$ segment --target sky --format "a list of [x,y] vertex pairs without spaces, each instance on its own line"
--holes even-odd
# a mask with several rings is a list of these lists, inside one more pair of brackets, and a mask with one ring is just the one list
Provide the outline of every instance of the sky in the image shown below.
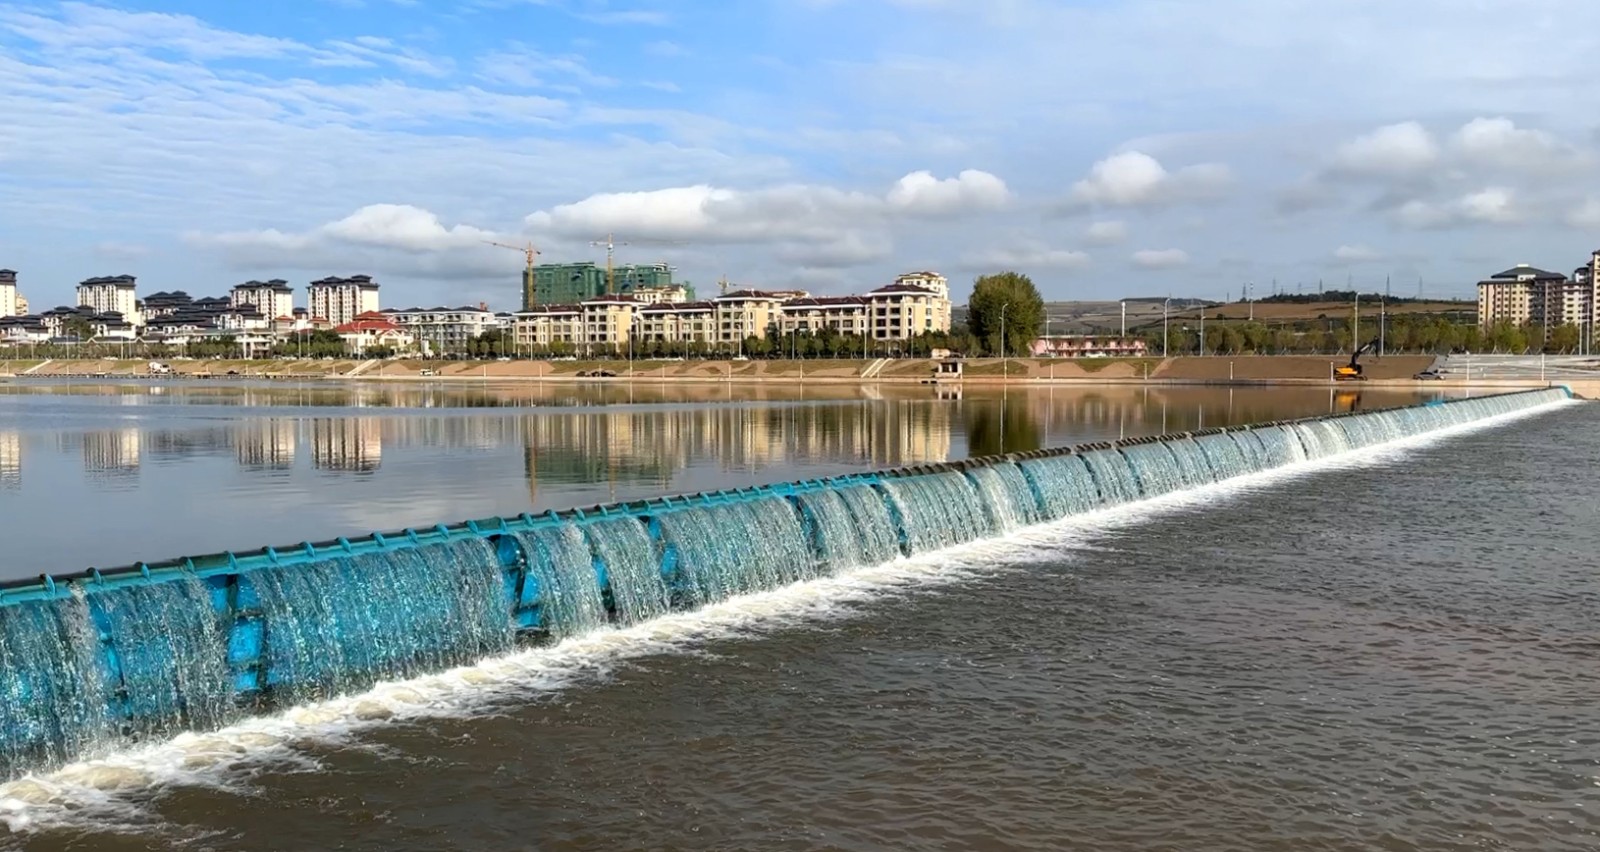
[[373,274],[388,306],[485,303],[515,309],[523,256],[487,242],[537,246],[541,261],[603,261],[610,234],[618,263],[667,261],[707,294],[721,275],[737,284],[841,295],[883,285],[903,270],[940,270],[961,302],[976,275],[1010,268],[1030,274],[1048,300],[1169,295],[1215,299],[1330,286],[1468,298],[1477,279],[1520,262],[1569,273],[1600,246],[1599,3],[1586,0],[844,0],[279,0],[269,3],[12,1],[0,4],[0,258],[37,309],[73,302],[73,285],[91,275],[137,274],[140,293],[177,289],[213,296],[244,280]]

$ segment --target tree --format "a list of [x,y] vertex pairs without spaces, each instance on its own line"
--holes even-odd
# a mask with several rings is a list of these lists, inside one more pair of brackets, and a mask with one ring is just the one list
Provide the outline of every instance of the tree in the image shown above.
[[1568,353],[1578,350],[1581,338],[1581,332],[1577,325],[1568,323],[1553,328],[1545,348],[1549,352]]
[[1031,279],[1027,275],[1011,271],[977,277],[969,302],[968,321],[972,334],[988,352],[999,354],[1002,348],[1002,317],[1004,321],[1004,347],[1010,356],[1027,354],[1033,341],[1038,338],[1043,327],[1045,314],[1043,301]]

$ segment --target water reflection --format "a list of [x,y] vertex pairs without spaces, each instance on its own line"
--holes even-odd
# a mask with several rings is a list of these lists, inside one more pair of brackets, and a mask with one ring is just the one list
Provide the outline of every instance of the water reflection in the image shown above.
[[[675,493],[735,487],[1134,436],[1415,402],[1416,395],[1368,390],[1355,397],[1322,389],[1106,387],[992,391],[969,388],[843,388],[832,398],[805,398],[813,391],[769,391],[784,398],[687,403],[678,397],[730,389],[658,389],[654,404],[615,390],[517,388],[500,411],[464,410],[461,391],[443,389],[207,388],[169,387],[160,395],[143,386],[121,395],[87,384],[62,395],[0,393],[0,514],[12,531],[0,578],[336,536]],[[81,518],[96,517],[103,535],[81,536]],[[300,392],[319,400],[298,405]]]

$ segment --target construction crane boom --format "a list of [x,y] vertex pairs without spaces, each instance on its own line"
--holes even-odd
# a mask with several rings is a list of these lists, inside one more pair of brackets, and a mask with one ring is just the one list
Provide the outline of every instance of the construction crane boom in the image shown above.
[[485,244],[523,252],[526,259],[524,304],[525,308],[533,307],[536,302],[536,292],[534,286],[536,259],[541,253],[530,240],[525,246],[518,246],[494,241],[484,240]]
[[[592,247],[602,248],[606,249],[606,291],[608,295],[615,293],[614,273],[614,253],[617,246],[632,246],[633,242],[615,240],[614,233],[608,233],[603,240],[596,240],[589,242]],[[635,238],[637,243],[652,245],[682,245],[688,242],[684,240],[670,240]]]

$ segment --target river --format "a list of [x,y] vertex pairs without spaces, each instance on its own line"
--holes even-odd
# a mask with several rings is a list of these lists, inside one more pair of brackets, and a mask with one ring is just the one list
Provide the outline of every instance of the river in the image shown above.
[[[350,716],[310,707],[244,726],[229,739],[192,737],[124,757],[118,771],[56,779],[56,804],[8,802],[0,849],[1592,849],[1600,842],[1600,735],[1593,730],[1593,696],[1600,691],[1600,446],[1573,439],[1597,426],[1590,404],[1419,445],[1378,451],[1102,512],[1079,520],[728,602],[621,631],[514,654],[445,677],[378,687],[386,703],[414,710]],[[1027,417],[1024,442],[1065,443],[1170,428],[1219,425],[1227,392],[1147,402],[1140,393],[968,396],[962,399],[651,401],[650,417],[710,418],[707,430],[724,438],[651,481],[622,487],[666,490],[881,462],[843,441],[769,442],[756,465],[732,464],[724,411],[798,412],[874,407],[863,423],[882,423],[893,412],[948,410],[944,425],[913,428],[923,450],[957,457],[993,442],[1014,447],[1012,417]],[[362,472],[307,466],[300,444],[286,476],[308,478],[304,492],[327,509],[406,460],[439,474],[486,479],[494,500],[560,499],[596,487],[593,472],[529,492],[517,441],[465,448],[448,438],[401,438],[412,421],[486,414],[401,412],[380,423],[381,466]],[[219,500],[233,482],[267,475],[240,463],[234,444],[175,457],[192,487]],[[1253,397],[1248,420],[1316,413],[1327,393]],[[182,526],[167,525],[135,541],[165,554],[208,546]],[[60,464],[79,460],[38,426],[16,430]],[[259,415],[241,404],[215,412],[228,436]],[[278,529],[266,507],[229,534]],[[559,411],[502,415],[514,423],[594,415]],[[159,494],[141,462],[128,492]],[[8,540],[46,552],[43,527]],[[25,463],[19,493],[46,495]],[[141,454],[163,418],[139,427]],[[292,411],[297,431],[324,410]],[[428,460],[483,453],[481,464]],[[90,393],[97,411],[119,397]]]

